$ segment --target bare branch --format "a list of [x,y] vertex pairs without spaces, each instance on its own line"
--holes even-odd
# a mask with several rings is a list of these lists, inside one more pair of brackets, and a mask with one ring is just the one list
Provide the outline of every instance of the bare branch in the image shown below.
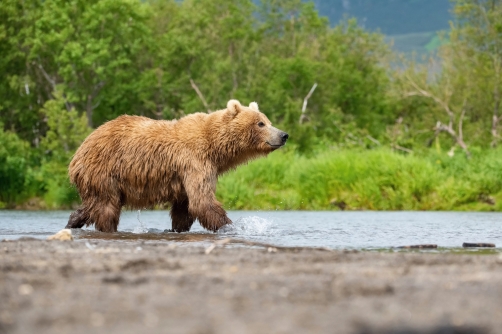
[[495,82],[493,92],[494,105],[493,106],[492,127],[491,131],[493,138],[491,145],[493,147],[495,147],[500,139],[500,134],[499,136],[497,128],[499,122],[501,118],[499,115],[499,111],[500,105],[501,100],[499,87],[500,75],[500,61],[493,55],[493,63],[495,70]]
[[431,148],[432,144],[437,137],[439,135],[440,131],[436,130],[436,127],[434,133],[433,137],[428,140],[426,146]]
[[99,101],[93,104],[93,102],[96,97],[99,93],[101,89],[106,83],[106,81],[100,81],[100,82],[90,88],[86,89],[91,92],[87,95],[86,110],[86,114],[88,121],[88,126],[92,128],[93,126],[92,118],[94,109],[98,107],[99,106],[101,101]]
[[492,148],[496,146],[498,142],[501,138],[497,130],[498,124],[500,120],[500,117],[498,117],[495,115],[493,115],[492,118],[492,127],[491,131],[493,138],[491,145]]
[[94,110],[95,109],[100,105],[101,101],[98,101],[96,104],[92,105],[92,109]]
[[41,72],[46,79],[51,85],[54,91],[55,89],[56,91],[56,83],[48,74],[44,69],[42,65],[41,64],[37,64],[39,69],[41,70]]
[[[446,126],[447,125],[442,124],[438,121],[436,126],[434,130],[435,130],[435,135],[431,142],[441,132],[445,132],[449,134],[455,141],[464,151],[467,157],[470,157],[471,154],[461,135],[457,135],[457,134],[454,129],[450,125]],[[459,126],[461,126],[462,121],[459,121]],[[464,107],[463,113],[465,113],[465,109]],[[460,117],[463,118],[463,116]]]
[[96,97],[96,96],[99,92],[101,89],[102,88],[103,88],[106,83],[106,81],[100,81],[99,83],[94,86],[92,94],[92,98]]
[[309,92],[305,98],[303,102],[302,111],[302,113],[300,117],[299,123],[302,124],[306,119],[305,111],[306,111],[308,100],[311,96],[315,90],[318,84],[316,83],[314,83],[314,84]]
[[463,141],[463,119],[465,115],[466,109],[466,98],[464,98],[463,105],[461,113],[459,120],[458,130],[459,134],[459,139]]
[[404,95],[407,96],[412,96],[416,95],[421,96],[432,98],[435,102],[442,106],[443,108],[447,113],[450,117],[454,114],[453,113],[449,107],[447,102],[439,98],[433,94],[419,87],[409,76],[410,75],[406,75],[407,78],[411,84],[416,90],[418,92],[411,92]]
[[159,120],[162,119],[163,114],[162,109],[162,105],[157,104],[157,111],[153,111],[153,112]]
[[[452,110],[451,110],[447,101],[440,98],[430,92],[425,90],[421,88],[407,75],[406,76],[410,83],[416,91],[414,92],[409,92],[404,94],[405,97],[410,96],[420,96],[427,97],[432,99],[442,107],[449,116],[449,120],[448,125],[443,124],[438,121],[435,128],[434,127],[435,132],[433,138],[429,140],[428,145],[430,146],[433,140],[438,136],[440,132],[445,132],[449,134],[455,141],[464,151],[468,157],[470,157],[470,153],[463,139],[463,133],[462,129],[464,116],[465,116],[467,100],[465,98],[464,100],[458,126],[458,135],[453,128],[454,119],[455,115]],[[446,97],[451,96],[450,92],[446,92]]]
[[310,98],[317,86],[317,83],[315,83],[311,89],[306,97],[305,97],[302,109],[302,113],[304,113],[306,110],[308,99]]
[[199,98],[202,102],[204,106],[207,110],[208,113],[212,112],[211,111],[203,95],[196,84],[195,83],[192,78],[190,78],[190,82],[192,87],[195,91],[197,94]]
[[[37,65],[41,72],[45,78],[51,85],[53,89],[53,91],[56,91],[57,90],[57,86],[55,80],[53,80],[40,63],[37,63]],[[64,101],[67,111],[71,111],[73,109],[73,105],[66,99],[66,95],[64,93],[63,95]]]
[[392,148],[396,150],[398,150],[408,153],[413,153],[413,151],[404,147],[394,144],[392,144],[391,147]]
[[366,138],[367,138],[373,142],[374,143],[380,146],[381,144],[378,140],[373,137],[369,135],[367,135]]

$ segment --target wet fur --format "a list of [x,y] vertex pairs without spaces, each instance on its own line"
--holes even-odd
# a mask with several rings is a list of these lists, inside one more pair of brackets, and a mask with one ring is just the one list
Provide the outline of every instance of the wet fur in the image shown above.
[[[215,197],[216,184],[219,175],[251,159],[266,155],[274,150],[267,142],[278,142],[278,136],[284,133],[272,127],[270,121],[259,111],[256,103],[246,107],[234,100],[230,100],[226,109],[209,114],[196,113],[174,121],[154,120],[145,117],[124,115],[102,125],[87,138],[76,152],[69,166],[70,180],[78,189],[83,205],[70,215],[67,228],[78,228],[94,224],[97,230],[105,232],[116,232],[122,206],[134,209],[150,208],[158,204],[171,203],[172,230],[178,232],[189,231],[196,218],[205,229],[214,231],[231,222],[225,211]],[[256,125],[262,121],[267,125],[262,128]]]

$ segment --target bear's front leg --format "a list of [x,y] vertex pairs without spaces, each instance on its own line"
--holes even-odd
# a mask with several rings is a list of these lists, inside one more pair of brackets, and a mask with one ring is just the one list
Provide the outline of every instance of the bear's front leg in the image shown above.
[[199,223],[206,229],[215,232],[219,229],[225,225],[233,223],[227,216],[226,212],[223,208],[220,203],[215,200],[214,202],[207,205],[200,212],[202,213],[198,215]]
[[184,179],[184,185],[188,196],[189,208],[189,212],[193,217],[197,218],[202,226],[206,229],[215,232],[223,226],[232,223],[222,206],[216,199],[215,194],[217,178],[215,172],[211,174],[210,170],[203,174],[195,172],[186,175]]

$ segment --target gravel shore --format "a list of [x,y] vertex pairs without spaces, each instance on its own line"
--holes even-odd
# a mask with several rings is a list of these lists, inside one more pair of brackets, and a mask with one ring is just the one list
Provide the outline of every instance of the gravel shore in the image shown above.
[[216,246],[207,255],[206,248],[198,246],[177,246],[174,242],[82,240],[72,242],[22,240],[0,242],[0,333],[291,333],[502,333],[502,255],[467,255],[417,252],[366,252],[256,247]]

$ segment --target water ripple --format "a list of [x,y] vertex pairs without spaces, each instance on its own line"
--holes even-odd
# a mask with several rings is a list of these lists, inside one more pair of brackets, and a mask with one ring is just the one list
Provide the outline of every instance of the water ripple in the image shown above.
[[[440,247],[462,247],[462,242],[476,242],[495,243],[498,247],[502,247],[502,213],[458,212],[331,212],[283,211],[231,211],[227,213],[234,223],[224,227],[217,234],[204,230],[197,221],[189,233],[168,233],[171,224],[168,211],[151,211],[143,210],[139,213],[134,211],[123,211],[119,226],[119,232],[113,234],[96,232],[93,227],[74,231],[77,239],[93,238],[123,240],[163,240],[181,243],[191,243],[196,242],[209,243],[228,237],[262,242],[284,246],[296,246],[365,249],[374,248],[378,249],[417,244],[436,244]],[[0,212],[0,239],[15,239],[26,236],[44,239],[49,235],[56,233],[66,225],[70,211],[13,211],[5,210]]]

